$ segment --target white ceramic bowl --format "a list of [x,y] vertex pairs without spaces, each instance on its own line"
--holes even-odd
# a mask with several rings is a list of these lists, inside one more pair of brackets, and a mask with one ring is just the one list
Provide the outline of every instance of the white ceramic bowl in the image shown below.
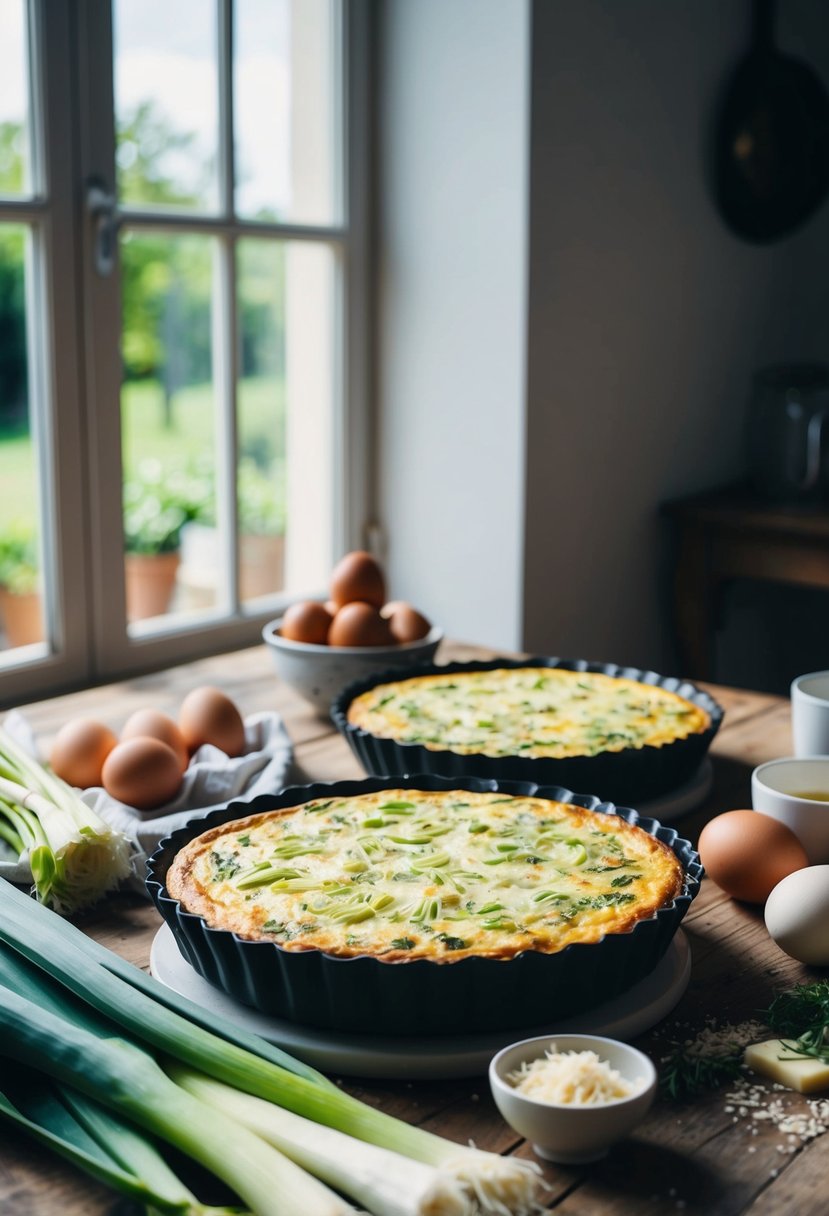
[[263,639],[269,648],[279,677],[294,688],[296,692],[312,705],[319,715],[327,717],[334,697],[353,681],[397,667],[403,668],[432,659],[443,636],[443,630],[434,626],[425,638],[414,642],[374,647],[335,647],[287,640],[279,633],[282,617],[268,623],[263,629]]
[[829,671],[809,673],[796,678],[791,685],[792,727],[795,756],[802,757],[829,754]]
[[[494,1100],[501,1114],[513,1129],[531,1142],[536,1153],[545,1159],[566,1164],[577,1164],[597,1160],[605,1156],[612,1144],[628,1135],[642,1120],[653,1102],[657,1085],[657,1073],[651,1060],[639,1050],[617,1040],[592,1035],[549,1035],[519,1042],[504,1049],[491,1060],[489,1078]],[[553,1105],[522,1094],[507,1080],[508,1075],[526,1063],[542,1058],[547,1050],[566,1052],[593,1051],[629,1081],[642,1083],[640,1091],[631,1097],[594,1105]]]
[[829,863],[829,802],[806,798],[798,795],[806,792],[829,791],[829,756],[787,757],[768,762],[756,768],[752,774],[752,805],[755,810],[783,822],[795,833],[806,851],[810,865]]

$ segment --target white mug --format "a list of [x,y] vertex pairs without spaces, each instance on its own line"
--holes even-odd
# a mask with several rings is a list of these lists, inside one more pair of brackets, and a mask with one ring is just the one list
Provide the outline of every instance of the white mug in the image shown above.
[[792,725],[795,756],[806,756],[829,755],[829,671],[808,673],[795,679],[791,684]]
[[793,831],[805,849],[810,865],[829,863],[829,754],[809,757],[787,757],[764,763],[753,771],[751,780],[752,804],[754,810],[782,822]]

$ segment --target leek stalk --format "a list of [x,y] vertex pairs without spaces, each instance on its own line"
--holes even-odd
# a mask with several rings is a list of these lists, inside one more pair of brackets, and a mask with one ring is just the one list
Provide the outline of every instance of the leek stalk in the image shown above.
[[92,1097],[185,1152],[228,1184],[260,1216],[347,1216],[355,1210],[256,1135],[196,1099],[173,1083],[146,1052],[125,1040],[99,1038],[5,988],[0,988],[0,1052],[42,1071]]
[[20,748],[7,732],[0,728],[0,817],[6,822],[1,836],[22,856],[28,854],[37,899],[65,915],[94,902],[128,876],[131,871],[132,846],[126,837],[113,829],[85,804],[74,790],[47,770]]
[[[79,930],[0,881],[0,938],[83,1000],[141,1040],[195,1070],[321,1124],[440,1169],[458,1180],[483,1212],[520,1215],[534,1212],[539,1170],[532,1163],[460,1146],[381,1112],[353,1098],[282,1053],[285,1065],[254,1055],[196,1025],[162,1003],[167,989],[120,959],[116,975],[101,964],[100,949]],[[191,1003],[179,997],[176,1007],[184,1012]],[[137,977],[134,986],[128,978],[133,971]]]
[[0,1090],[0,1114],[45,1145],[100,1181],[158,1211],[175,1216],[230,1216],[230,1209],[205,1208],[174,1174],[152,1144],[118,1118],[76,1091],[55,1085],[34,1070],[12,1065],[5,1068]]
[[350,1197],[378,1216],[474,1216],[477,1206],[458,1180],[432,1167],[370,1144],[355,1141],[345,1133],[314,1124],[273,1104],[234,1089],[172,1062],[165,1069],[175,1082],[194,1096],[230,1116],[282,1152],[297,1164]]

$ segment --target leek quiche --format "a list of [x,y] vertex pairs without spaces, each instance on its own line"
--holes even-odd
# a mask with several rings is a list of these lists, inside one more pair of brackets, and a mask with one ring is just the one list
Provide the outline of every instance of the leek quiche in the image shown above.
[[712,722],[707,712],[683,697],[660,686],[599,673],[533,666],[427,675],[380,684],[355,698],[348,707],[348,723],[370,734],[405,744],[419,744],[430,750],[500,757],[552,758],[585,757],[632,748],[657,747],[706,731]]
[[211,829],[187,844],[176,856],[166,877],[169,894],[212,927],[231,931],[246,940],[271,940],[289,951],[316,950],[342,957],[368,955],[392,962],[416,959],[452,961],[469,955],[508,960],[523,951],[554,953],[575,942],[594,943],[608,934],[624,933],[672,902],[683,890],[684,872],[678,859],[667,845],[619,817],[544,798],[451,790],[435,792],[387,789],[353,796],[317,799],[285,810],[267,811]]

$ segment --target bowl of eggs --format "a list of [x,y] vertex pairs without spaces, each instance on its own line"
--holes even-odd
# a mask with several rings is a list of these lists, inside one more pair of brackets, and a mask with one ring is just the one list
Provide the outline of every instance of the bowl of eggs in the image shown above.
[[334,697],[349,684],[371,674],[432,660],[443,636],[442,630],[432,625],[418,609],[402,601],[387,601],[385,577],[379,563],[367,552],[357,551],[347,554],[332,571],[328,602],[306,600],[293,604],[283,615],[264,626],[263,639],[269,648],[278,675],[322,716],[327,716]]

